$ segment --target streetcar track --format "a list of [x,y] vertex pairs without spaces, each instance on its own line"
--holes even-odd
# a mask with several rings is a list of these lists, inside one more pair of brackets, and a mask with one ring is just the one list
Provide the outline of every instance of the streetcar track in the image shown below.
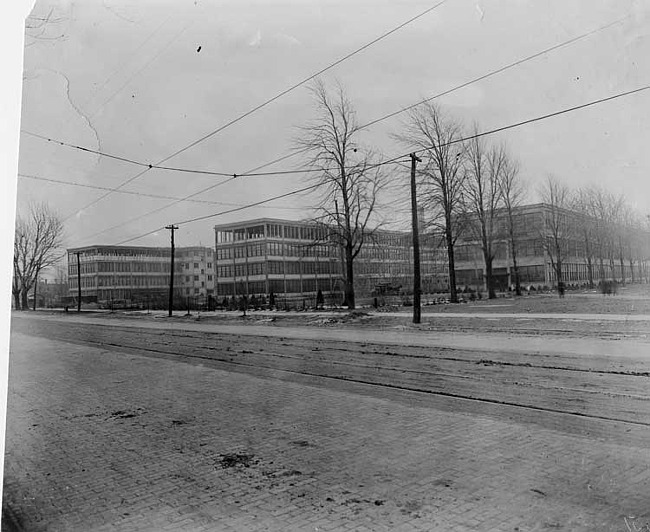
[[[192,359],[204,360],[219,365],[241,367],[306,376],[321,379],[328,379],[366,385],[378,388],[385,388],[425,394],[435,396],[447,397],[461,400],[514,407],[528,410],[575,416],[589,419],[609,421],[641,426],[650,427],[650,422],[614,417],[537,405],[533,405],[516,402],[456,393],[447,391],[426,389],[413,385],[406,386],[398,384],[374,381],[356,377],[350,377],[342,375],[330,375],[301,370],[274,367],[225,358],[217,358],[203,355],[173,352],[149,347],[128,345],[110,342],[77,339],[76,343],[94,346],[141,351],[163,356],[173,360]],[[534,386],[543,389],[553,389],[561,391],[571,391],[567,388],[554,388],[531,384],[525,384],[530,387]],[[603,395],[613,395],[590,390],[578,390],[582,393],[599,393]],[[57,338],[58,340],[70,342],[70,338]],[[635,396],[620,394],[621,397],[633,397]],[[522,385],[521,383],[513,382],[513,384]],[[473,377],[466,377],[472,379],[479,380]],[[391,371],[404,371],[394,369]],[[216,347],[210,349],[216,351]],[[454,374],[454,378],[460,377]]]
[[[511,384],[517,386],[525,386],[542,390],[571,391],[580,393],[622,398],[632,398],[645,401],[650,400],[650,397],[625,393],[617,393],[609,391],[584,389],[555,386],[545,386],[538,383],[525,382],[513,380],[496,380],[477,375],[464,375],[439,371],[430,371],[422,369],[413,369],[375,365],[369,365],[338,360],[317,359],[266,351],[253,351],[245,350],[238,353],[227,351],[231,357],[241,354],[252,355],[259,357],[271,357],[301,361],[310,361],[320,364],[329,364],[333,366],[347,366],[353,368],[382,371],[386,374],[393,372],[397,373],[456,379],[464,379],[484,382],[488,381],[494,384]],[[152,352],[167,353],[177,357],[199,358],[209,360],[228,362],[233,362],[233,360],[209,357],[184,353],[173,353],[168,351],[123,344],[107,344],[106,345],[131,349],[145,349]],[[532,366],[528,364],[510,364],[516,366],[551,369],[565,369],[543,366]],[[485,361],[474,362],[461,359],[443,358],[445,360],[483,364]],[[221,351],[224,349],[208,346],[201,347],[210,351]],[[250,366],[261,367],[268,369],[279,369],[272,366],[249,364]]]
[[[586,368],[580,368],[573,366],[558,366],[532,363],[528,362],[513,362],[488,359],[472,360],[464,358],[447,356],[435,356],[405,353],[390,351],[383,352],[377,349],[383,347],[388,349],[389,345],[364,341],[359,343],[363,343],[365,347],[371,346],[375,348],[374,351],[355,350],[344,347],[319,347],[313,352],[323,352],[327,351],[345,353],[376,354],[383,356],[392,356],[436,361],[439,360],[472,364],[494,365],[576,372],[610,375],[617,375],[637,377],[650,377],[650,372],[605,370]],[[234,337],[238,339],[242,336],[231,333],[220,333],[192,332],[183,334],[176,331],[163,331],[163,334],[173,337],[201,339],[201,336],[214,335]],[[435,346],[436,351],[479,353],[489,354],[483,349],[459,348],[454,348],[443,346]],[[254,337],[261,338],[267,341],[280,341],[284,339],[274,336],[259,335]],[[404,344],[403,348],[418,350],[424,350],[429,348],[420,345]],[[532,357],[537,355],[527,353],[519,353],[525,357]],[[220,349],[208,346],[201,347],[215,350]],[[304,339],[296,339],[303,342],[308,341]],[[275,356],[290,356],[286,355],[275,354]],[[562,355],[553,355],[557,358]],[[292,344],[282,344],[290,346]]]

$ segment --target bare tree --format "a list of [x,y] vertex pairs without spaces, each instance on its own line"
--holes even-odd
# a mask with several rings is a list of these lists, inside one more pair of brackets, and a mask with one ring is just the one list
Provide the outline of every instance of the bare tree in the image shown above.
[[598,269],[600,282],[603,283],[607,277],[606,274],[604,260],[608,252],[609,242],[608,234],[609,214],[609,195],[604,189],[597,187],[589,187],[585,192],[586,211],[593,224],[591,233],[593,238],[595,259],[598,261]]
[[474,125],[474,136],[467,144],[467,170],[464,186],[465,201],[468,208],[469,221],[476,238],[480,241],[485,267],[485,284],[489,299],[496,298],[493,273],[493,263],[496,253],[496,241],[498,226],[497,222],[498,210],[501,204],[502,192],[499,181],[506,168],[507,160],[507,154],[504,146],[487,148],[483,139],[477,136],[478,132],[478,126]]
[[515,211],[523,202],[526,195],[526,191],[523,183],[519,175],[519,163],[507,156],[502,171],[499,177],[499,186],[505,212],[507,227],[508,238],[512,263],[512,277],[514,281],[516,296],[522,296],[521,284],[517,259],[517,232],[515,226]]
[[628,249],[628,242],[631,236],[630,229],[632,225],[631,221],[633,216],[631,209],[623,195],[615,196],[612,208],[612,214],[614,223],[613,228],[616,252],[618,259],[620,268],[621,284],[626,285],[626,275],[625,260]]
[[296,148],[309,156],[308,165],[319,171],[314,174],[313,181],[318,187],[320,198],[318,209],[320,213],[319,220],[327,229],[327,237],[341,245],[344,265],[345,302],[350,309],[355,309],[354,270],[354,261],[377,227],[371,228],[370,224],[377,207],[379,194],[386,182],[382,167],[374,163],[375,155],[358,144],[360,130],[353,107],[340,84],[331,94],[321,80],[317,80],[310,88],[316,108],[316,119],[300,128],[300,135],[295,142]]
[[553,176],[548,176],[540,192],[542,200],[545,205],[544,216],[544,226],[541,230],[541,236],[542,244],[551,261],[551,265],[556,277],[558,295],[563,296],[564,283],[563,278],[563,266],[568,248],[568,241],[572,234],[572,228],[567,214],[569,209],[571,196],[570,189],[563,184]]
[[35,284],[40,273],[45,269],[53,265],[59,260],[60,256],[56,251],[62,246],[63,225],[58,215],[51,210],[47,204],[41,203],[31,205],[27,217],[18,216],[16,222],[13,263],[14,271],[12,290],[16,309],[26,310],[28,306],[28,293]]
[[402,133],[395,137],[409,146],[417,146],[423,162],[419,173],[425,186],[423,204],[434,212],[433,220],[437,219],[436,210],[440,215],[440,226],[444,232],[448,258],[448,271],[451,302],[458,302],[455,270],[454,245],[458,235],[463,186],[465,175],[462,170],[465,148],[461,141],[462,133],[460,124],[446,117],[438,106],[432,103],[427,103],[412,110]]
[[587,262],[587,270],[589,287],[594,288],[594,269],[595,253],[598,227],[597,222],[592,216],[592,204],[593,190],[589,188],[582,188],[577,190],[572,199],[572,209],[578,214],[578,218],[576,226],[576,231],[580,233],[583,243],[584,256]]
[[650,236],[644,226],[644,219],[639,213],[629,208],[624,222],[627,235],[626,241],[631,280],[632,283],[638,282],[642,282],[644,269],[643,266],[648,255],[648,242],[650,242]]

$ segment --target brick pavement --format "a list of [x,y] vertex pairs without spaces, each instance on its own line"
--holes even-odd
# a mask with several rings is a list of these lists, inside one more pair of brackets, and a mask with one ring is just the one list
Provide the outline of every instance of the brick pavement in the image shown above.
[[46,531],[186,530],[190,531],[333,530],[619,531],[650,526],[650,451],[642,445],[578,435],[497,417],[437,408],[436,397],[423,399],[404,392],[385,391],[381,397],[368,396],[354,383],[338,383],[335,388],[243,374],[13,334],[11,347],[4,503],[24,530]]

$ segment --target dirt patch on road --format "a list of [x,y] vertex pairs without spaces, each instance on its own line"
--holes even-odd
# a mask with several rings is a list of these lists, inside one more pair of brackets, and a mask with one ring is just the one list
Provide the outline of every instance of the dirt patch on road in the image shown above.
[[220,455],[220,459],[218,463],[222,469],[226,469],[236,467],[249,467],[254,464],[257,463],[253,454],[235,453],[228,453]]

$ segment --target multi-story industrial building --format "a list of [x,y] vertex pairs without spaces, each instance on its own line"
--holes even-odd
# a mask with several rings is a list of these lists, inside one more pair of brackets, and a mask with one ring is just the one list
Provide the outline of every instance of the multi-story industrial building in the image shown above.
[[[216,290],[218,297],[273,293],[295,299],[312,300],[318,288],[328,294],[333,302],[342,302],[343,282],[342,250],[336,243],[328,242],[314,223],[267,219],[257,220],[216,226],[217,281]],[[562,280],[567,285],[579,285],[611,279],[630,281],[648,280],[650,256],[650,233],[637,229],[635,234],[627,233],[621,228],[608,228],[606,241],[597,235],[598,222],[568,210],[558,213],[545,203],[516,207],[513,212],[514,241],[520,281],[525,286],[553,288],[557,282],[553,264],[558,260],[549,245],[553,233],[551,219],[559,215],[562,219],[562,229],[558,235],[562,261]],[[413,278],[413,253],[411,232],[378,230],[368,239],[355,261],[355,289],[358,299],[369,298],[384,294],[408,294],[412,292]],[[483,290],[485,285],[485,267],[479,238],[467,218],[458,222],[460,230],[454,247],[457,288],[469,287]],[[438,233],[421,231],[420,242],[422,293],[429,294],[448,291],[448,258],[443,236]],[[493,274],[497,290],[505,291],[515,284],[508,220],[505,209],[497,212],[494,248]]]
[[[265,299],[274,295],[278,304],[313,305],[320,290],[328,304],[343,303],[343,255],[340,244],[327,237],[325,228],[314,223],[265,218],[215,226],[215,250],[199,246],[176,249],[174,274],[175,298],[178,307],[211,306],[243,297]],[[103,306],[110,302],[165,308],[167,304],[170,266],[170,248],[111,246],[91,246],[68,250],[70,296],[77,297],[77,254],[79,255],[82,301],[95,300]],[[564,209],[561,239],[563,283],[580,285],[601,280],[649,280],[650,234],[637,228],[633,234],[620,228],[604,228],[596,221]],[[384,295],[409,295],[413,290],[413,252],[411,232],[377,230],[369,237],[355,260],[355,291],[359,302]],[[553,287],[556,283],[553,254],[547,245],[552,235],[551,221],[553,210],[545,203],[518,207],[513,213],[517,263],[522,286]],[[467,219],[461,222],[455,249],[456,287],[484,289],[485,267],[479,239]],[[429,294],[448,291],[448,256],[441,234],[423,231],[420,236],[422,293]],[[497,290],[506,290],[514,284],[513,263],[505,211],[499,211],[496,218],[493,271]]]
[[[289,300],[313,303],[320,289],[328,302],[341,304],[343,296],[343,255],[339,244],[328,239],[323,228],[313,223],[271,219],[259,219],[250,221],[215,226],[217,271],[216,290],[218,298],[273,294]],[[411,290],[413,279],[411,234],[402,232],[378,230],[369,237],[355,260],[355,288],[358,298],[368,298],[389,293],[397,294]],[[424,289],[431,292],[447,289],[446,263],[441,257],[439,248],[423,247],[422,260],[422,276]],[[424,236],[424,243],[432,243],[433,237]]]
[[315,297],[319,290],[328,298],[342,290],[341,281],[341,262],[338,247],[335,243],[328,242],[318,227],[311,223],[269,219],[259,219],[254,221],[215,226],[216,248],[216,290],[217,298],[252,296],[273,294],[284,298]]
[[[78,295],[78,281],[80,277],[82,301],[94,301],[103,306],[136,306],[164,307],[168,304],[171,258],[171,249],[158,247],[114,246],[95,245],[67,250],[68,260],[68,276],[69,296],[75,299]],[[179,307],[187,306],[189,300],[192,306],[207,304],[214,291],[213,250],[205,247],[175,248],[174,285],[175,299]]]
[[[519,206],[513,210],[513,221],[516,258],[521,285],[551,288],[557,284],[556,273],[553,265],[558,259],[554,244],[556,236],[560,250],[562,281],[567,285],[582,285],[603,280],[636,281],[647,280],[650,255],[650,235],[647,231],[626,229],[621,227],[603,227],[601,222],[569,210],[553,208],[545,203]],[[464,228],[454,247],[456,279],[458,286],[482,287],[485,282],[485,270],[481,244],[477,231],[472,229],[472,217],[468,217],[458,224]],[[507,212],[500,208],[495,219],[493,275],[497,289],[506,290],[514,284],[513,261]]]

